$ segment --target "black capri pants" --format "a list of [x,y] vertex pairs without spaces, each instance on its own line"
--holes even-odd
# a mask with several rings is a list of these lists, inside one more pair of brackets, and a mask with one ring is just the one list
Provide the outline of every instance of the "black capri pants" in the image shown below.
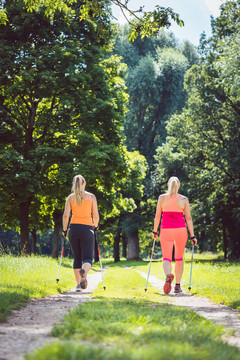
[[94,233],[93,226],[80,224],[70,224],[70,229],[68,235],[73,254],[74,258],[73,267],[75,269],[81,268],[83,264],[87,262],[92,265],[93,260],[94,240]]

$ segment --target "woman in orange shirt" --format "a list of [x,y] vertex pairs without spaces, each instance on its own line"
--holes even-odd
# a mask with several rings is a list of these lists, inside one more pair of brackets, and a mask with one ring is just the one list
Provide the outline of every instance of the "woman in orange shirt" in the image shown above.
[[[178,193],[180,186],[180,180],[176,177],[171,177],[168,182],[168,193],[160,195],[158,201],[154,224],[153,236],[156,238],[159,224],[161,219],[160,240],[163,257],[163,266],[166,277],[166,281],[163,290],[167,295],[171,290],[171,284],[174,278],[171,265],[172,257],[173,245],[175,245],[175,268],[176,284],[174,290],[175,294],[182,292],[180,284],[183,272],[183,256],[188,236],[186,225],[186,222],[191,238],[192,244],[197,245],[197,240],[194,234],[193,225],[188,198]],[[185,216],[185,220],[183,215],[183,213]]]
[[92,267],[94,243],[94,229],[98,227],[99,220],[99,216],[97,202],[95,195],[86,191],[85,192],[86,181],[82,175],[76,175],[73,179],[72,193],[67,197],[64,214],[63,215],[63,235],[66,236],[68,232],[67,226],[69,221],[70,213],[72,213],[70,224],[70,228],[68,236],[69,238],[74,258],[73,267],[77,285],[76,287],[76,291],[87,288],[87,274]]

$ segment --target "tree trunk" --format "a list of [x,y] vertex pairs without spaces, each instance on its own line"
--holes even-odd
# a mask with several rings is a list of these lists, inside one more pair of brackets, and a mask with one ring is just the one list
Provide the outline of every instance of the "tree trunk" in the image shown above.
[[29,231],[29,210],[31,202],[32,199],[30,197],[27,201],[20,203],[19,207],[20,213],[20,225],[21,245],[21,251],[22,255],[30,255],[30,250]]
[[57,209],[53,213],[54,227],[53,244],[52,257],[58,259],[59,248],[59,244],[60,232],[62,225],[62,211]]
[[122,236],[122,256],[125,258],[127,258],[127,243],[125,234],[123,235]]
[[226,230],[225,222],[222,218],[223,234],[223,243],[224,259],[228,258],[227,257],[228,247],[228,244]]
[[128,235],[128,255],[127,259],[130,260],[139,260],[139,244],[138,229],[136,228],[135,230],[131,231]]
[[116,262],[120,261],[120,254],[119,250],[120,238],[120,233],[121,235],[120,231],[121,231],[119,226],[118,225],[117,232],[117,233],[114,239],[114,262]]
[[32,252],[35,256],[36,255],[37,249],[36,250],[37,240],[37,229],[35,228],[31,230],[32,240]]
[[232,224],[233,227],[230,232],[231,242],[231,259],[236,260],[240,259],[240,236],[239,231],[234,225],[236,224]]
[[121,235],[121,224],[123,216],[120,212],[120,214],[119,219],[117,227],[117,231],[116,235],[114,239],[114,262],[116,262],[120,261],[120,252],[119,247]]

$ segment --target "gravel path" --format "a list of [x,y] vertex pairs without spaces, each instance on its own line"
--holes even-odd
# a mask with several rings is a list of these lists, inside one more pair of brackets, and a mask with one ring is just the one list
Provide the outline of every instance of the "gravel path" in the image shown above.
[[22,360],[25,354],[46,343],[57,340],[49,335],[54,325],[58,323],[69,310],[74,309],[77,305],[82,304],[91,299],[91,294],[101,281],[101,271],[88,275],[88,289],[77,292],[73,289],[63,294],[51,296],[47,298],[32,300],[23,308],[13,311],[7,323],[0,324],[0,360]]
[[[167,298],[169,304],[178,306],[185,307],[196,312],[201,316],[213,321],[219,325],[224,325],[228,329],[234,330],[234,335],[225,337],[224,340],[228,342],[229,344],[240,348],[240,312],[236,310],[223,305],[216,304],[204,297],[194,296],[190,293],[186,293],[183,288],[183,293],[178,294],[174,294],[173,290],[167,295],[163,293],[163,289],[164,281],[150,275],[148,283],[161,292],[159,294]],[[147,279],[147,274],[143,272],[137,271],[141,276]]]

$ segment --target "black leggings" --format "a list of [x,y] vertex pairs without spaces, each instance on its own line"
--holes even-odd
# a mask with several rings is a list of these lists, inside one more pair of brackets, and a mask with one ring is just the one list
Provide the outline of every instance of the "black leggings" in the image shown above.
[[74,270],[82,267],[82,263],[86,263],[87,262],[91,264],[92,265],[93,258],[94,240],[94,233],[93,226],[86,225],[80,224],[70,224],[69,237],[69,239],[71,246],[74,258],[73,266]]

